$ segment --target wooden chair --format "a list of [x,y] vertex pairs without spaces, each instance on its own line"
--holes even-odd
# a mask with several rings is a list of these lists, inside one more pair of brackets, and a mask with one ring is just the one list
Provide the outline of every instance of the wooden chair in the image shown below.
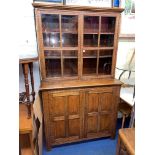
[[124,101],[121,99],[120,98],[119,108],[119,112],[121,112],[122,116],[122,123],[121,128],[123,128],[125,123],[126,118],[130,115],[132,110],[132,106],[128,104]]
[[118,141],[116,151],[116,155],[124,155],[128,154],[131,155],[135,155],[135,128],[123,128],[125,129],[121,129],[119,130]]
[[118,70],[115,70],[120,72],[118,78],[119,80],[123,82],[123,84],[121,88],[120,95],[120,101],[118,111],[121,112],[122,116],[122,128],[124,127],[125,119],[130,115],[132,110],[132,106],[134,105],[135,91],[135,84],[134,77],[135,76],[131,77],[131,74],[135,72],[134,66],[135,56],[135,50],[132,50],[129,55],[125,64],[120,67],[115,68]]
[[[19,117],[19,135],[28,135],[29,137],[29,142],[31,147],[29,149],[25,149],[25,151],[23,152],[28,152],[26,153],[30,155],[33,154],[31,155],[35,154],[33,152],[34,149],[33,148],[32,133],[32,118],[28,119],[27,118],[27,113],[26,108],[24,104],[20,104],[19,111],[20,116]],[[21,148],[23,150],[21,146],[21,141],[19,141],[20,145],[20,146],[19,150],[21,154],[23,151],[21,151]]]
[[124,155],[128,154],[131,155],[135,155],[135,103],[132,108],[131,117],[130,121],[129,128],[124,128],[119,130],[118,137],[118,139],[116,151],[116,155]]

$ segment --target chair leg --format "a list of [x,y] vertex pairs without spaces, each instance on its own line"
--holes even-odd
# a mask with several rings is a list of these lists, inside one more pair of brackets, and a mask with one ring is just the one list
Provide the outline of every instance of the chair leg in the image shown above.
[[34,150],[32,137],[32,130],[29,134],[30,143],[32,152],[32,155],[34,155]]
[[126,115],[124,114],[123,113],[122,124],[121,128],[125,127],[124,126]]
[[120,146],[121,148],[120,144],[121,146],[120,136],[118,136],[117,146],[116,151],[116,155],[120,155]]

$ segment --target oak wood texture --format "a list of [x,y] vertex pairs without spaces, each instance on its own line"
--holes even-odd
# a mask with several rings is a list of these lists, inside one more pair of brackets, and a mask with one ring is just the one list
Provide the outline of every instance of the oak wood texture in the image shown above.
[[63,89],[51,90],[42,90],[43,107],[45,127],[46,146],[49,150],[53,145],[57,145],[67,143],[101,137],[105,137],[109,136],[114,139],[115,135],[116,123],[117,116],[117,112],[119,97],[120,85],[114,86],[108,87],[104,86],[100,87],[78,88],[61,90]]
[[118,7],[114,8],[109,8],[105,7],[107,8],[102,7],[98,7],[82,6],[73,6],[63,5],[55,4],[39,3],[32,3],[32,5],[36,8],[40,8],[51,9],[53,8],[63,10],[65,9],[68,10],[84,11],[93,11],[98,12],[96,11],[101,12],[105,12],[103,11],[108,12],[118,12],[120,13],[124,11],[124,9],[122,8],[116,8]]
[[27,58],[19,59],[19,62],[20,64],[33,62],[38,61],[38,57],[35,57],[31,58]]
[[[119,100],[120,87],[122,83],[114,78],[117,53],[120,19],[120,13],[124,10],[120,8],[105,8],[85,7],[73,6],[51,5],[43,3],[33,3],[35,10],[36,27],[39,52],[38,51],[39,56],[41,75],[42,79],[40,89],[43,104],[44,126],[46,145],[46,149],[51,149],[53,145],[57,145],[85,140],[102,137],[108,137],[115,138],[117,112]],[[55,31],[60,33],[60,47],[53,47],[45,46],[44,42],[43,33],[44,33],[42,19],[42,14],[53,15],[57,15],[57,20],[60,22]],[[77,32],[69,30],[69,33],[78,34],[77,45],[76,47],[62,47],[62,36],[63,30],[62,23],[62,19],[64,15],[69,15],[76,16],[78,20],[77,25]],[[98,40],[95,40],[96,44],[94,48],[93,45],[86,47],[84,41],[84,35],[89,33],[86,31],[85,33],[84,18],[89,16],[93,19],[97,17],[99,25],[99,29],[95,30],[91,34],[99,35]],[[61,70],[60,72],[61,76],[57,77],[48,76],[47,64],[46,62],[47,56],[45,56],[45,51],[60,51],[59,58],[61,59],[60,66]],[[63,65],[63,51],[71,51],[77,51],[78,64],[77,62],[77,76],[69,76],[71,77],[64,76],[64,70],[66,69]],[[110,73],[99,74],[98,67],[99,69],[99,56],[100,50],[111,50],[111,69]],[[97,64],[95,70],[95,75],[87,74],[88,67],[86,67],[86,74],[84,74],[84,60],[82,60],[88,56],[83,54],[84,52],[89,51],[96,50],[97,59],[96,60]],[[113,26],[114,32],[105,32],[101,31],[101,27],[102,17],[109,17],[115,20]],[[113,46],[106,45],[105,47],[100,46],[101,42],[100,39],[100,35],[109,35],[113,35]],[[49,56],[49,60],[53,58],[53,56]],[[91,65],[91,60],[88,64]],[[49,33],[55,33],[54,31]],[[75,40],[70,40],[71,42]]]
[[74,88],[83,88],[97,86],[119,86],[123,84],[122,82],[116,79],[111,79],[113,78],[109,79],[109,78],[107,79],[99,79],[79,80],[62,81],[61,82],[59,81],[41,81],[40,91],[41,90],[51,90],[62,89],[69,88],[67,89]]
[[[116,155],[120,155],[122,151],[124,150],[125,151],[130,155],[135,155],[135,128],[123,128],[125,129],[120,129],[119,132],[119,134],[117,146]],[[122,148],[123,150],[121,150]]]
[[[32,155],[33,155],[33,150],[34,146],[33,148],[32,135],[32,121],[31,117],[30,119],[27,119],[27,117],[26,106],[23,104],[19,104],[19,134],[22,135],[28,135],[29,139],[29,142],[31,147],[29,148],[25,148],[23,149],[22,147],[21,153],[22,151],[23,155],[25,155],[29,153],[31,149],[31,151]],[[26,138],[21,139],[23,138],[20,139],[24,140]]]

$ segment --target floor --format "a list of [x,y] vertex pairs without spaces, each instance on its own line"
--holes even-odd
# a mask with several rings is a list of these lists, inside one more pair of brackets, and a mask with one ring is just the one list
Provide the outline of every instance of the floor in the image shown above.
[[[109,138],[102,138],[97,140],[93,140],[85,142],[76,143],[74,144],[64,145],[57,147],[53,148],[51,151],[47,151],[44,145],[43,150],[43,155],[115,155],[116,153],[116,147],[118,134],[118,130],[121,126],[121,119],[118,119],[117,124],[117,129],[116,136],[114,140],[112,140]],[[128,127],[129,123],[129,117],[126,121],[125,126],[126,127]]]

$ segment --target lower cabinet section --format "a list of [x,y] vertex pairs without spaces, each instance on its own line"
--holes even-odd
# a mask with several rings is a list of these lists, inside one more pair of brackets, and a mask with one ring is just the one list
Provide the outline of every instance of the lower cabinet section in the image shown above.
[[52,91],[54,90],[48,91],[42,91],[43,108],[44,118],[46,145],[47,149],[51,149],[52,145],[56,145],[73,142],[84,140],[101,137],[105,137],[109,136],[113,138],[115,137],[116,124],[117,116],[117,108],[119,99],[119,95],[120,87],[118,86],[114,86],[112,87],[98,87],[78,89],[62,90]]

